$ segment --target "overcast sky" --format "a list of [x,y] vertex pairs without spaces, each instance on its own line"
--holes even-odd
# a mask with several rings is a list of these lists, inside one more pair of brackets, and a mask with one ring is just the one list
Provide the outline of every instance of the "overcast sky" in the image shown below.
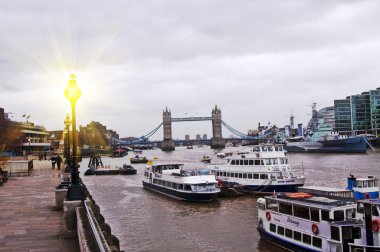
[[[119,133],[121,137],[145,135],[162,122],[162,110],[167,106],[172,112],[172,117],[189,116],[210,116],[212,107],[216,104],[221,107],[223,120],[236,129],[245,132],[269,121],[279,126],[289,125],[289,116],[293,112],[296,123],[307,123],[310,117],[311,103],[316,101],[318,108],[332,105],[334,100],[380,87],[380,1],[336,1],[306,0],[302,1],[206,0],[181,1],[177,0],[101,1],[83,1],[1,0],[0,8],[0,105],[7,112],[12,112],[13,120],[22,121],[22,114],[30,115],[30,120],[51,130],[64,129],[63,120],[70,109],[69,104],[63,94],[71,73],[76,73],[77,83],[84,93],[77,103],[78,124],[84,125],[92,121],[98,121]],[[184,134],[211,134],[211,122],[173,123],[173,138],[184,138]],[[153,138],[162,139],[162,129]]]

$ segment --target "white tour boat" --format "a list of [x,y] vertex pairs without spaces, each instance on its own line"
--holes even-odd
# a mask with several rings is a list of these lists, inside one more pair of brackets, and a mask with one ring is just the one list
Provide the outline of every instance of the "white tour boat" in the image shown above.
[[156,165],[148,165],[145,170],[142,183],[144,188],[166,195],[179,200],[194,201],[206,202],[214,200],[220,192],[220,188],[217,186],[217,182],[214,175],[211,175],[208,170],[192,171],[184,171],[182,168],[184,164],[158,164]]
[[369,252],[380,251],[379,243],[380,237],[379,229],[380,223],[379,212],[380,200],[374,199],[360,200],[355,204],[353,199],[349,200],[336,199],[319,196],[315,196],[302,192],[297,193],[290,193],[282,195],[269,196],[258,199],[258,215],[259,221],[258,230],[262,238],[266,239],[275,244],[291,251],[328,251],[341,252],[356,251]]
[[224,164],[214,164],[207,166],[217,178],[221,185],[223,191],[223,187],[234,187],[247,192],[274,193],[272,192],[295,192],[297,187],[304,185],[305,179],[303,176],[295,176],[293,171],[291,170],[286,152],[282,145],[266,144],[253,146],[248,149],[232,156],[227,159],[228,162]]

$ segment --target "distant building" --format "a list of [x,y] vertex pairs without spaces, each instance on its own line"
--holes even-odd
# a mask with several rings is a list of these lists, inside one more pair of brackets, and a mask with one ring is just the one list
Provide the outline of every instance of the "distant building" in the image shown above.
[[203,134],[203,140],[207,140],[207,134]]
[[320,119],[323,119],[324,122],[332,127],[335,127],[335,107],[333,106],[326,107],[321,109],[317,111],[316,108],[316,103],[313,103],[312,108],[312,117],[308,123],[307,128],[308,129],[312,131],[316,131],[318,128],[318,123]]
[[188,141],[190,140],[190,137],[187,133],[185,136],[185,140]]
[[199,134],[196,135],[196,140],[201,140],[201,135]]
[[359,134],[369,133],[378,134],[380,130],[380,88],[375,89],[377,90],[372,90],[355,95],[352,95],[340,100],[334,100],[335,114],[335,129],[341,133],[352,133],[356,135]]
[[83,146],[86,145],[92,147],[98,147],[102,148],[110,146],[112,143],[112,138],[114,138],[119,139],[119,135],[114,131],[110,130],[107,130],[106,126],[102,125],[101,123],[92,121],[91,123],[90,123],[86,126],[80,126],[79,131],[78,137],[79,139],[79,146]]

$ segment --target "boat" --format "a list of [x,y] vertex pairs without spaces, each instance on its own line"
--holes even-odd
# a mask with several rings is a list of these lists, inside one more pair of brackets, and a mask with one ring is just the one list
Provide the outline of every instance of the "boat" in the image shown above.
[[340,252],[351,251],[380,251],[380,235],[379,230],[380,224],[379,209],[380,203],[380,199],[369,199],[359,200],[356,202],[351,199],[339,199],[321,196],[317,196],[303,192],[272,195],[258,199],[258,216],[259,220],[258,231],[261,237],[281,247],[285,248],[289,251],[336,251]]
[[137,174],[137,170],[133,167],[130,165],[125,164],[121,167],[117,167],[113,168],[109,166],[105,166],[94,170],[90,169],[89,169],[84,173],[86,176],[91,175],[132,175]]
[[155,165],[148,165],[145,170],[143,181],[143,187],[153,191],[173,198],[179,200],[201,202],[207,202],[215,200],[220,191],[216,181],[215,176],[210,174],[208,170],[192,171],[187,171],[183,170],[183,164],[159,164]]
[[113,150],[112,155],[112,157],[123,157],[127,155],[128,155],[128,151],[124,149],[120,148],[116,148],[118,149]]
[[235,154],[227,159],[227,163],[221,164],[214,164],[207,166],[219,181],[223,182],[222,187],[222,192],[224,187],[238,186],[243,188],[246,193],[264,193],[283,192],[295,192],[297,187],[304,185],[305,179],[303,176],[295,176],[294,172],[289,165],[289,160],[282,145],[278,144],[264,144],[260,145],[252,146],[246,148],[245,151],[240,151],[239,154]]
[[306,136],[298,136],[290,137],[286,139],[286,143],[284,147],[286,151],[291,152],[297,152],[320,153],[365,153],[367,149],[367,141],[364,137],[360,136],[342,136],[337,133],[333,131],[333,127],[323,121],[325,120],[321,118],[318,121],[317,127],[315,131],[307,131]]
[[191,145],[187,146],[187,149],[193,149],[193,147],[194,146]]
[[138,155],[134,156],[136,157],[131,157],[130,160],[131,163],[147,163],[149,161],[146,157],[142,157]]
[[210,163],[211,161],[211,157],[207,155],[204,155],[201,161],[202,162],[206,163]]

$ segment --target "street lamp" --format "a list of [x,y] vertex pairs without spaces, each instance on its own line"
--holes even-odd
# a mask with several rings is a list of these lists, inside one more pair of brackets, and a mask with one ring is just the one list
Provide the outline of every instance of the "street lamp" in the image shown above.
[[31,139],[31,137],[27,137],[27,140],[29,144],[28,151],[29,156],[31,153],[30,145],[32,137]]
[[80,167],[77,162],[78,156],[77,157],[76,126],[76,119],[75,106],[76,102],[80,97],[82,93],[80,89],[76,84],[75,76],[73,73],[70,77],[69,83],[64,92],[66,98],[70,101],[72,110],[72,145],[73,149],[72,158],[72,162],[70,162],[71,170],[72,184],[68,188],[67,196],[67,200],[85,200],[85,194],[82,186],[79,181],[79,173],[78,168]]
[[71,125],[71,121],[69,113],[68,112],[64,121],[65,128],[66,132],[66,147],[65,151],[66,157],[65,155],[67,165],[65,169],[65,172],[71,172],[70,167],[71,162],[70,157],[70,140],[69,133],[70,131],[69,126]]

